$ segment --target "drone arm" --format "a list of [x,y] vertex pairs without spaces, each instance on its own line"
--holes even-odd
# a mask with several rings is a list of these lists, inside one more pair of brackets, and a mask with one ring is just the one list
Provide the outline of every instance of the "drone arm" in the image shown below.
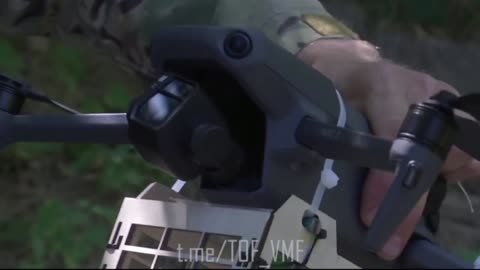
[[77,143],[114,144],[129,144],[128,131],[128,122],[125,114],[90,114],[68,115],[13,115],[6,113],[0,113],[0,123],[1,127],[0,138],[0,144],[3,145],[20,142],[54,142]]
[[296,137],[299,143],[319,153],[321,157],[332,159],[349,161],[362,167],[379,169],[387,171],[394,171],[395,167],[395,162],[389,159],[389,153],[392,145],[391,142],[363,133],[339,127],[322,122],[306,116],[301,122],[297,130]]

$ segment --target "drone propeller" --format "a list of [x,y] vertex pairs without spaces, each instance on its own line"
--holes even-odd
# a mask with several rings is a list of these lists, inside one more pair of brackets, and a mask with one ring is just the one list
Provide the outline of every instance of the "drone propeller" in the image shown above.
[[477,119],[480,119],[480,94],[476,93],[475,94],[471,94],[462,96],[458,98],[454,101],[452,105],[453,107],[468,113],[470,114]]
[[460,149],[468,154],[474,158],[480,161],[480,144],[477,142],[480,137],[480,124],[477,122],[472,120],[457,116],[456,118],[456,122],[459,127],[460,132],[456,135],[456,139],[454,144]]
[[480,118],[480,94],[470,94],[458,97],[444,91],[433,97],[433,99],[441,99],[441,95],[446,98],[447,94],[449,99],[448,103],[451,107],[462,111],[469,114],[475,118],[475,120],[469,119],[459,116],[455,116],[455,121],[459,129],[454,144],[459,148],[476,159],[480,160],[480,144],[475,143],[478,139],[480,135],[480,125],[476,120]]

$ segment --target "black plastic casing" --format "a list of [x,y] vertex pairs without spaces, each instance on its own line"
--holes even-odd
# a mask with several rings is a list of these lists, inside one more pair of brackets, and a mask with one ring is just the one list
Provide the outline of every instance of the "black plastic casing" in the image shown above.
[[25,96],[22,90],[26,86],[21,83],[4,76],[0,74],[0,110],[4,111],[11,114],[18,114],[20,111],[25,101]]
[[[264,118],[260,133],[253,126],[245,128],[243,132],[263,134],[262,140],[255,140],[255,147],[261,154],[261,171],[257,174],[261,181],[261,187],[249,192],[235,190],[235,187],[219,189],[204,188],[202,192],[211,202],[259,207],[276,208],[280,206],[292,195],[296,195],[307,202],[311,201],[319,181],[324,160],[317,154],[296,142],[295,132],[301,120],[305,117],[309,116],[321,121],[335,125],[339,114],[340,108],[335,87],[327,78],[266,38],[262,32],[246,29],[234,29],[211,27],[184,27],[159,28],[153,44],[152,61],[158,72],[174,72],[198,82],[202,89],[207,91],[217,107],[221,107],[224,100],[241,92],[255,105],[251,110],[262,112],[256,117],[247,116],[247,112],[241,111],[226,119],[229,123],[233,119],[239,121],[253,121]],[[357,167],[347,162],[336,161],[333,168],[340,178],[338,186],[326,193],[320,209],[337,220],[338,253],[363,268],[428,267],[438,265],[428,261],[424,262],[420,256],[427,260],[434,259],[438,251],[436,245],[430,245],[428,240],[418,240],[422,245],[423,256],[418,254],[418,246],[413,243],[412,248],[407,248],[403,256],[397,261],[387,262],[366,250],[364,244],[366,229],[360,219],[360,202],[363,182],[369,169]],[[225,49],[227,37],[239,32],[250,39],[251,47],[238,57]],[[346,104],[347,128],[367,133],[371,133],[368,121],[365,116]],[[431,236],[424,226],[420,225],[417,229],[416,237],[427,239]],[[440,257],[449,267],[459,267],[464,266],[448,257]],[[237,182],[250,180],[239,178]],[[222,76],[229,77],[227,83]],[[234,46],[241,46],[241,41]]]
[[[203,95],[199,89],[197,84],[175,75],[170,75],[165,80],[156,82],[147,94],[138,98],[133,101],[127,114],[128,124],[128,133],[130,140],[144,159],[160,168],[164,171],[186,181],[193,180],[199,177],[201,171],[192,159],[191,142],[192,135],[196,127],[203,124],[211,124],[219,126],[224,126],[225,122],[207,97]],[[158,94],[165,95],[177,105],[170,107],[167,117],[159,121],[148,120],[143,117],[141,111],[149,99]],[[180,81],[188,86],[188,92],[181,98],[173,97],[167,93],[163,92],[165,87],[176,81]]]

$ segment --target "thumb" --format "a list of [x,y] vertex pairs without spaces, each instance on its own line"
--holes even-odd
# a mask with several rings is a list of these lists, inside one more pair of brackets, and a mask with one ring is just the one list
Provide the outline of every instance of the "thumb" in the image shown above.
[[[361,207],[361,219],[365,225],[370,226],[384,198],[394,180],[394,174],[375,170],[371,170],[367,178],[363,188]],[[378,255],[385,260],[394,260],[399,256],[406,245],[409,239],[415,230],[416,226],[419,222],[423,212],[428,194],[425,192],[414,208],[402,223],[400,224],[395,232],[385,245],[382,250]]]

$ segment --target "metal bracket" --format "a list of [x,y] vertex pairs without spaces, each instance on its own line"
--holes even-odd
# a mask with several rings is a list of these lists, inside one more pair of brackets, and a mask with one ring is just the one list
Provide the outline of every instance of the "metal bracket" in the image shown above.
[[116,227],[115,233],[114,233],[112,241],[106,245],[106,248],[109,249],[119,249],[120,246],[123,240],[123,236],[118,236],[120,229],[122,225],[122,222],[119,222]]

